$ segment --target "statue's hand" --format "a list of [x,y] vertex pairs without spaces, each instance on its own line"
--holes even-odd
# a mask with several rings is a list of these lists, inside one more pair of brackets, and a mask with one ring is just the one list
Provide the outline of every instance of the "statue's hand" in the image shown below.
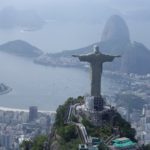
[[118,58],[123,56],[120,55],[118,55],[114,57],[118,57]]
[[77,55],[71,55],[74,57],[80,57]]

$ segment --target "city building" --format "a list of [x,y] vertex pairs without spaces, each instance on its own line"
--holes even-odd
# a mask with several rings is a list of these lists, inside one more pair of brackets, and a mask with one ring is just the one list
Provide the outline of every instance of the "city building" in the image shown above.
[[[55,117],[55,112],[44,112],[39,111],[37,116],[37,109],[34,110],[32,116],[33,117],[32,120],[35,118],[37,118],[33,121],[29,122],[29,114],[28,110],[21,110],[12,109],[8,110],[0,110],[0,150],[19,150],[19,147],[23,140],[31,140],[38,135],[43,134],[41,135],[46,135],[51,132],[52,124],[51,120],[53,120],[53,124],[54,123]],[[35,115],[34,113],[35,111]]]
[[35,121],[33,120],[37,119],[38,115],[38,108],[35,106],[30,106],[29,109],[29,121]]

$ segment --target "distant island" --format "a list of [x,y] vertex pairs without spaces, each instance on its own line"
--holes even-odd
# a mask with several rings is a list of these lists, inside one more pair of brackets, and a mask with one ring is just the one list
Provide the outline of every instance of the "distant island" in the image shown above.
[[41,50],[38,48],[32,45],[25,41],[21,40],[13,40],[15,41],[11,41],[4,44],[0,45],[0,52],[3,52],[15,55],[24,57],[33,58],[37,57],[43,54],[42,50]]
[[11,88],[7,86],[2,83],[0,83],[0,95],[2,95],[8,93],[12,90]]
[[141,75],[145,75],[150,73],[150,60],[150,50],[141,43],[136,41],[132,42],[130,39],[130,35],[128,27],[126,23],[123,19],[123,18],[117,15],[113,15],[107,21],[102,34],[101,39],[99,42],[97,42],[85,47],[73,50],[65,50],[61,52],[55,53],[43,53],[43,51],[27,42],[20,40],[16,40],[8,42],[4,44],[0,45],[0,52],[5,52],[13,55],[25,57],[29,58],[33,58],[34,62],[34,63],[46,66],[70,67],[87,67],[87,64],[84,64],[80,62],[79,61],[71,56],[74,55],[84,54],[92,51],[92,49],[93,45],[97,45],[100,47],[100,51],[105,54],[114,55],[122,55],[121,59],[117,60],[115,60],[112,64],[106,63],[104,65],[104,69],[110,71],[118,71],[122,73],[132,73]]
[[66,67],[76,67],[83,66],[83,64],[76,60],[71,58],[72,55],[84,54],[92,51],[92,47],[96,44],[100,47],[100,51],[105,54],[116,55],[122,55],[122,57],[120,60],[116,60],[111,64],[107,64],[107,62],[104,66],[104,69],[112,71],[119,71],[125,73],[146,74],[150,73],[150,62],[150,50],[147,48],[141,43],[134,41],[136,42],[131,42],[128,27],[126,23],[123,19],[123,18],[117,15],[113,15],[107,21],[102,34],[100,42],[95,43],[83,48],[78,49],[74,50],[67,50],[57,53],[51,54],[53,53],[46,54],[39,57],[35,59],[35,62],[39,64],[46,65]]

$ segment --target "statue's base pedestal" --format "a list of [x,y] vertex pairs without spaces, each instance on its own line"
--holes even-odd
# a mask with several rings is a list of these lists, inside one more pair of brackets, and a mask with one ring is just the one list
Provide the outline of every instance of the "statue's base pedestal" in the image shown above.
[[104,101],[102,97],[100,96],[95,97],[93,96],[88,96],[84,98],[85,102],[85,106],[87,110],[96,111],[102,111],[103,109]]
[[88,97],[83,98],[85,99],[85,103],[84,112],[86,116],[91,123],[96,126],[102,126],[107,119],[107,123],[109,121],[111,121],[111,119],[115,111],[114,109],[109,106],[108,108],[108,106],[104,106],[104,101],[102,97],[101,96],[99,97],[88,96]]

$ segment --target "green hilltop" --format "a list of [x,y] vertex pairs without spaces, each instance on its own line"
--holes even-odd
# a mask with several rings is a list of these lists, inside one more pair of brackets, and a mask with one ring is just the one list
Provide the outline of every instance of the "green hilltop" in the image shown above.
[[[77,127],[73,124],[69,124],[65,123],[67,111],[68,111],[70,105],[73,105],[77,103],[83,103],[83,97],[78,97],[77,99],[71,98],[68,99],[64,104],[59,106],[57,110],[56,116],[56,120],[54,125],[50,142],[50,146],[52,150],[60,150],[58,149],[65,150],[74,150],[78,148],[78,145],[82,143],[82,139],[80,137],[78,133]],[[110,118],[104,118],[105,122],[102,127],[95,127],[83,114],[82,118],[78,118],[74,116],[71,116],[72,121],[78,123],[78,122],[82,123],[85,127],[89,136],[94,137],[96,137],[100,139],[101,143],[99,146],[99,149],[104,150],[102,149],[107,149],[107,144],[106,146],[105,141],[114,134],[113,128],[114,129],[116,126],[119,130],[119,136],[122,137],[127,137],[134,141],[136,141],[135,138],[135,129],[131,128],[131,125],[121,117],[119,113],[116,113],[116,116],[114,120],[113,124],[110,124],[110,120],[106,120]]]

